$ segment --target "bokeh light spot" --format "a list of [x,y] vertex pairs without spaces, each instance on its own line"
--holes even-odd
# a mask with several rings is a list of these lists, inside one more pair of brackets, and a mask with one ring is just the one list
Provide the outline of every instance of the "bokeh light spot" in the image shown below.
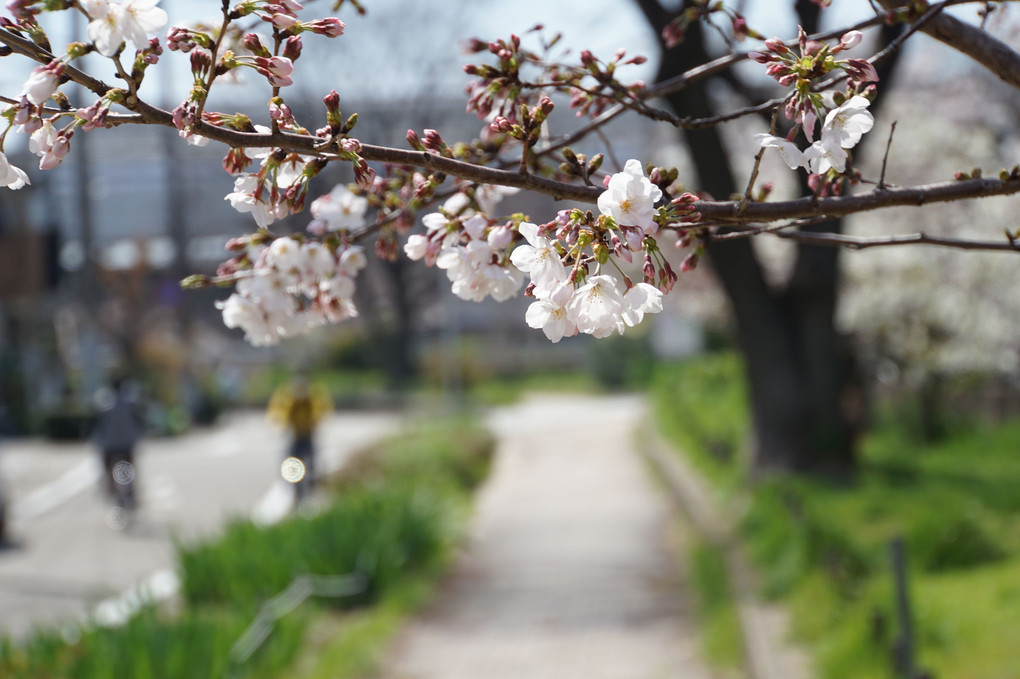
[[306,473],[306,469],[304,464],[300,459],[293,457],[289,457],[283,461],[281,468],[281,473],[284,479],[291,483],[297,483],[303,480]]

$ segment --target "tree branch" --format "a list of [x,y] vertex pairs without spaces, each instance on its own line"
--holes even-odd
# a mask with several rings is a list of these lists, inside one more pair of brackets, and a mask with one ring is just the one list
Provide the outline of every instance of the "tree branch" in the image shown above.
[[[966,23],[947,14],[940,14],[926,23],[921,29],[925,33],[965,54],[1014,87],[1020,89],[1020,55],[1010,47],[981,28]],[[894,9],[900,6],[899,0],[879,0],[880,4],[887,9]]]
[[908,187],[887,188],[857,195],[820,198],[810,196],[787,201],[750,203],[740,212],[740,201],[698,201],[695,205],[704,218],[735,223],[766,222],[807,217],[837,217],[870,210],[901,206],[919,206],[934,203],[1020,193],[1020,180],[1011,179],[981,178]]
[[818,245],[839,246],[855,250],[861,250],[869,248],[902,245],[929,245],[959,249],[1020,252],[1020,242],[1000,241],[974,241],[934,236],[923,233],[909,234],[880,237],[859,237],[842,234],[775,230],[769,232],[781,238],[788,239],[807,244]]

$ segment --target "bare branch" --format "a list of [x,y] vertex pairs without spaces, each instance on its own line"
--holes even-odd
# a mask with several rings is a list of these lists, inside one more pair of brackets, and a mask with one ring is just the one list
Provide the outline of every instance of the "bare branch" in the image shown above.
[[[925,33],[967,55],[1006,82],[1016,88],[1020,88],[1020,55],[1010,47],[981,28],[966,23],[946,14],[941,14],[924,25],[921,29]],[[888,9],[895,9],[901,4],[896,0],[879,0],[882,6]]]
[[1020,243],[1012,243],[1008,241],[975,241],[933,236],[923,233],[876,237],[858,237],[841,234],[775,230],[769,232],[778,237],[808,244],[838,246],[856,250],[880,247],[903,245],[928,245],[968,250],[978,250],[1020,252]]
[[698,201],[696,205],[699,212],[707,219],[738,223],[757,222],[768,222],[806,217],[837,217],[870,210],[901,206],[921,206],[926,204],[1000,195],[1011,195],[1020,193],[1020,180],[1010,179],[980,178],[962,181],[955,181],[911,187],[889,187],[858,195],[817,198],[812,196],[786,201],[748,203],[741,214],[739,201]]

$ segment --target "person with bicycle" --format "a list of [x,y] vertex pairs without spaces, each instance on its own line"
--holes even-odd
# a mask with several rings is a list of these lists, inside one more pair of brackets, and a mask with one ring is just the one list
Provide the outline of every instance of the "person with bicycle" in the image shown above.
[[310,382],[302,374],[293,380],[280,386],[272,395],[267,412],[269,419],[283,426],[289,431],[291,438],[287,456],[282,467],[283,478],[295,485],[299,500],[314,485],[316,476],[316,452],[314,436],[318,424],[332,409],[332,402],[327,390],[320,384]]
[[112,380],[111,386],[100,390],[96,395],[97,416],[92,438],[102,457],[106,492],[119,508],[134,509],[137,505],[135,490],[135,471],[134,454],[136,445],[143,435],[145,428],[137,385],[121,375]]

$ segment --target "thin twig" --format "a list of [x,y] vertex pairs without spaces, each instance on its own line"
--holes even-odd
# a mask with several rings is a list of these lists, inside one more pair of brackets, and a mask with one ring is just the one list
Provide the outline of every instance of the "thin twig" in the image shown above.
[[893,121],[891,126],[882,164],[880,178],[876,188],[878,190],[885,190],[886,187],[885,182],[887,163],[894,133],[897,125],[897,121]]
[[800,231],[787,232],[778,230],[773,233],[778,237],[809,244],[839,246],[857,250],[878,247],[902,245],[928,245],[968,250],[1020,252],[1020,243],[996,241],[975,241],[934,236],[922,233],[880,237],[857,237],[834,233],[815,233]]

